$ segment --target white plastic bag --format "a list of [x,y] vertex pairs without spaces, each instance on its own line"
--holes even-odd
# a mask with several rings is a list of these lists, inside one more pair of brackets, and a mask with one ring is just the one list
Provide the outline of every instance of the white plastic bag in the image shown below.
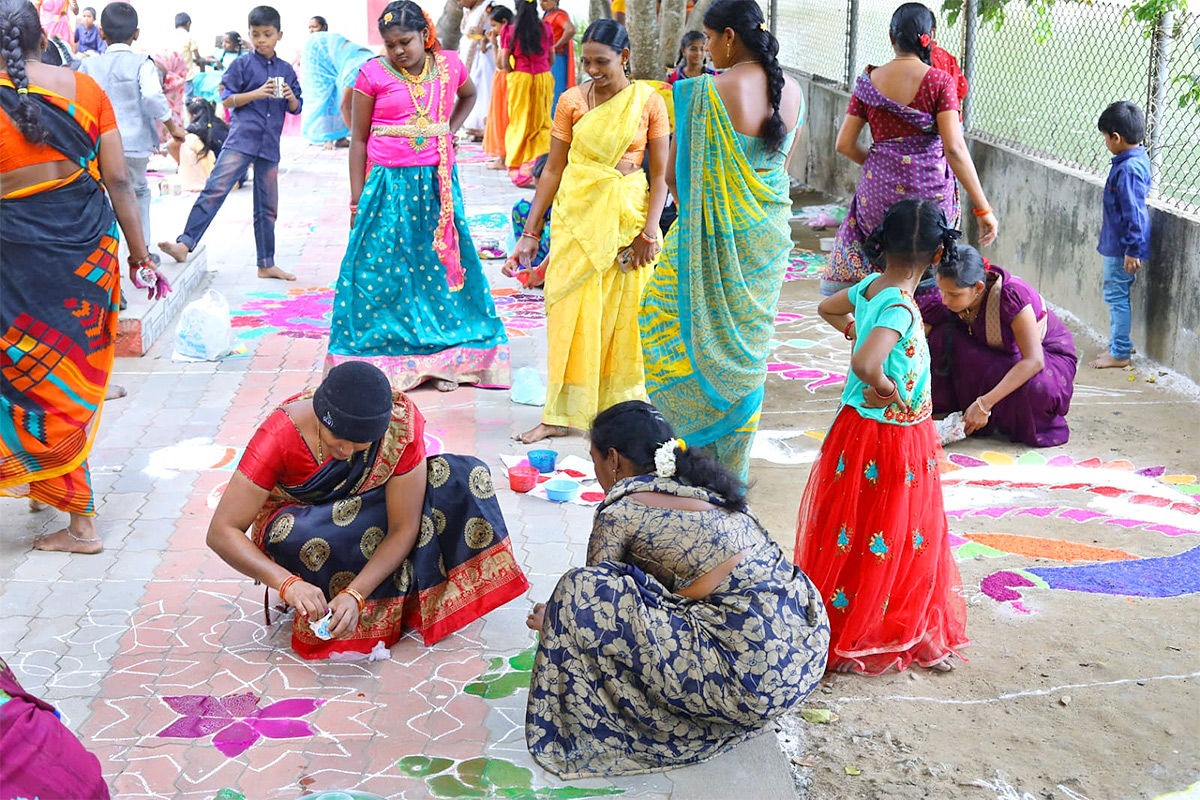
[[949,414],[943,419],[935,422],[936,429],[943,446],[966,439],[967,437],[963,420],[963,413],[957,411]]
[[204,296],[190,303],[183,309],[176,331],[176,353],[185,358],[215,361],[228,353],[232,345],[232,328],[229,304],[222,294],[210,289]]

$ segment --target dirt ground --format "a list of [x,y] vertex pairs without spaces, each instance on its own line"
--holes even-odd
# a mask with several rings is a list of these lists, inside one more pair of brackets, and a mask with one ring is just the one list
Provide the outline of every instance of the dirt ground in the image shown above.
[[[1100,342],[1073,328],[1081,361],[1071,413],[1071,442],[1038,452],[1004,438],[972,439],[946,447],[954,471],[943,473],[951,533],[967,539],[956,551],[968,605],[969,663],[946,675],[918,669],[880,677],[830,676],[805,706],[834,711],[834,722],[814,725],[794,715],[780,725],[779,739],[793,761],[799,794],[817,800],[840,798],[1085,798],[1089,800],[1148,798],[1181,791],[1200,780],[1200,566],[1187,552],[1199,544],[1200,413],[1195,386],[1135,358],[1134,370],[1092,371],[1085,362],[1100,351]],[[807,276],[784,284],[773,360],[786,364],[768,378],[759,450],[773,461],[755,460],[750,501],[788,553],[793,552],[798,501],[822,435],[834,417],[848,363],[848,345],[816,316],[817,281]],[[797,246],[819,252],[818,238],[835,235],[795,223]],[[1088,564],[1101,565],[1084,591],[1058,587],[1079,578],[1073,569]],[[1132,563],[1144,572],[1127,574],[1111,570]],[[812,194],[799,200],[800,206],[826,202]]]

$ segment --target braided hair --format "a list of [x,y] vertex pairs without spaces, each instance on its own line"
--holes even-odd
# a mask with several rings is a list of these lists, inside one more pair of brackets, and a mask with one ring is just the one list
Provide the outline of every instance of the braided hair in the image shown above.
[[0,55],[4,59],[6,71],[19,95],[17,111],[12,116],[12,120],[25,138],[32,143],[43,143],[48,135],[42,126],[38,102],[28,94],[29,82],[26,70],[26,58],[38,56],[42,32],[37,9],[27,0],[0,0]]
[[396,0],[386,5],[377,22],[380,34],[384,34],[388,29],[397,28],[403,31],[424,33],[424,48],[429,51],[438,49],[438,43],[436,29],[432,22],[419,5],[411,0]]
[[883,220],[867,237],[863,246],[864,252],[878,269],[884,268],[889,258],[901,263],[929,263],[939,246],[943,248],[941,264],[954,263],[959,256],[956,241],[962,235],[959,231],[949,226],[939,205],[933,201],[920,199],[905,199],[894,204],[885,213]]
[[517,0],[514,25],[515,29],[514,33],[522,55],[527,56],[543,54],[544,48],[544,28],[536,3],[531,0]]
[[[656,473],[655,454],[664,443],[676,438],[672,428],[654,406],[642,401],[626,401],[612,406],[598,414],[593,421],[590,433],[591,443],[602,455],[613,449],[633,463],[640,474],[652,474]],[[688,447],[681,449],[677,447],[675,452],[676,468],[675,477],[685,484],[707,489],[720,498],[719,506],[735,511],[745,511],[745,487],[725,467],[706,451]]]
[[889,33],[892,41],[900,52],[917,55],[925,64],[931,65],[933,31],[936,26],[936,19],[932,11],[923,4],[915,2],[907,2],[898,7],[891,18]]
[[779,42],[769,29],[762,11],[755,0],[716,0],[708,9],[703,19],[703,26],[713,31],[733,30],[766,71],[772,113],[763,126],[761,134],[770,149],[777,151],[781,149],[788,133],[780,112],[784,82],[784,74],[778,60]]

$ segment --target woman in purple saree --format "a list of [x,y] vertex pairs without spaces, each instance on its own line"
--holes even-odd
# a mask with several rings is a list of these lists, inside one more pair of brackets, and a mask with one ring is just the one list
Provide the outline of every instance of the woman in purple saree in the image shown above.
[[[848,213],[840,225],[828,264],[822,274],[820,292],[829,296],[860,281],[873,270],[863,253],[862,244],[893,204],[907,198],[926,199],[938,203],[951,227],[959,227],[960,215],[956,178],[962,182],[978,216],[980,244],[987,245],[995,239],[997,226],[963,138],[955,78],[946,72],[930,67],[932,12],[919,3],[906,3],[895,10],[889,34],[897,57],[881,67],[868,67],[858,79],[837,140],[837,150],[863,167]],[[873,141],[869,150],[858,142],[864,124],[869,124]],[[905,104],[894,98],[911,98]]]
[[1072,335],[1031,286],[1004,270],[990,264],[971,246],[959,246],[957,261],[941,263],[937,269],[937,291],[918,291],[916,298],[927,328],[931,358],[933,412],[938,413],[963,412],[966,434],[1002,432],[1013,441],[1041,448],[1067,443],[1070,434],[1066,419],[1072,396],[1077,359]]
[[109,800],[110,794],[102,775],[100,762],[60,720],[54,707],[26,692],[6,664],[0,659],[0,799],[11,800],[18,798],[39,798],[43,800]]

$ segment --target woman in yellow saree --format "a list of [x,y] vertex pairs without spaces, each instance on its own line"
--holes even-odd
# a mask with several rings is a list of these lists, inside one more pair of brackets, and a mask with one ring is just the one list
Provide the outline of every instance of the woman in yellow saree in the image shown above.
[[[562,94],[556,112],[550,155],[517,248],[505,271],[528,267],[536,252],[546,211],[553,199],[554,229],[545,284],[548,340],[548,393],[541,424],[517,438],[526,443],[587,428],[598,411],[625,400],[646,400],[637,315],[646,281],[660,251],[658,226],[666,195],[669,126],[665,103],[650,84],[629,81],[623,70],[629,55],[629,39],[624,27],[608,19],[591,24],[583,36],[582,67],[593,79],[585,87],[575,87]],[[641,167],[646,151],[650,156],[649,180]]]
[[768,30],[754,0],[717,0],[704,15],[708,52],[721,76],[703,76],[674,83],[676,137],[669,176],[680,214],[666,237],[663,260],[648,284],[640,318],[647,387],[652,402],[690,447],[706,447],[738,478],[747,480],[752,441],[758,426],[778,297],[791,246],[788,159],[803,117],[804,103],[798,84],[784,76],[776,58],[778,43]]

